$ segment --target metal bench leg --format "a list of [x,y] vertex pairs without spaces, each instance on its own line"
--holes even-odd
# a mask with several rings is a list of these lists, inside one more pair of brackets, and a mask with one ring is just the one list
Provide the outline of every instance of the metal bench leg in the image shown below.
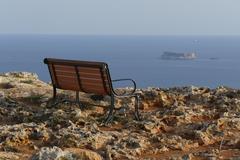
[[113,118],[114,104],[114,97],[115,96],[111,95],[111,102],[108,115],[105,121],[104,120],[104,124],[106,124],[110,122]]
[[136,120],[140,121],[141,120],[139,112],[140,98],[141,97],[137,94],[135,97],[135,112],[134,113]]
[[56,98],[57,91],[55,86],[54,88],[53,86],[53,100],[57,99]]
[[81,110],[85,109],[84,108],[83,104],[80,102],[79,96],[79,92],[77,90],[76,95],[76,101],[78,104]]
[[60,102],[61,104],[61,101],[57,101],[57,95],[56,97],[57,92],[56,87],[53,86],[53,96],[51,100],[49,100],[47,106],[49,107],[53,107],[59,104]]
[[53,86],[53,95],[52,102],[50,101],[51,102],[50,105],[51,107],[56,106],[59,102],[56,101],[56,96],[57,92],[56,87]]

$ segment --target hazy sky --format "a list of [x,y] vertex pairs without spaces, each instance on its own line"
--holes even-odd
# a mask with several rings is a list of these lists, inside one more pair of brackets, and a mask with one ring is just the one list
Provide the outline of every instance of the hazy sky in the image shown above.
[[240,0],[0,0],[0,33],[18,33],[23,34],[27,33],[34,34],[89,34],[93,35],[97,34],[104,35],[106,34],[111,35],[240,35]]

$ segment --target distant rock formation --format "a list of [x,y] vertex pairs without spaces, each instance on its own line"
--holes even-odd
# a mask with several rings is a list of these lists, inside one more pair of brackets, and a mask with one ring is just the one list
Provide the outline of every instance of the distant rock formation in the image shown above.
[[196,53],[192,52],[193,53],[184,53],[168,52],[164,52],[161,57],[161,59],[166,60],[192,60],[197,58],[197,57]]

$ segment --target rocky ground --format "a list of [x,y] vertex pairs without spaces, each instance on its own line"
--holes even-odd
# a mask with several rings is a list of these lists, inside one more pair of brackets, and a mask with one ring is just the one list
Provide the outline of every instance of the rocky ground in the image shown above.
[[[133,111],[134,99],[128,99],[116,100],[117,107],[126,106],[127,103],[129,108],[125,113],[120,110],[116,111],[113,122],[106,127],[102,123],[109,104],[109,97],[97,98],[91,95],[80,93],[81,99],[86,107],[82,112],[77,104],[66,102],[53,107],[51,105],[52,90],[51,85],[45,83],[39,80],[36,74],[20,72],[18,73],[6,73],[0,75],[0,160],[15,160],[19,159],[46,160],[75,160],[79,159],[90,160],[99,160],[104,159],[115,160],[134,159],[159,160],[157,159],[189,160],[240,159],[240,90],[223,87],[212,89],[201,87],[178,87],[165,89],[159,88],[155,88],[139,89],[138,91],[141,95],[141,109],[142,121],[135,121],[133,117]],[[66,91],[59,91],[59,100],[65,98],[74,100],[74,92]]]

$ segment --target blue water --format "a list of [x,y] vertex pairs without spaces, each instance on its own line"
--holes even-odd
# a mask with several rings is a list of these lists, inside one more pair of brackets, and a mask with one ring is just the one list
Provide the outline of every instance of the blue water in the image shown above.
[[[240,36],[83,36],[61,35],[0,35],[0,72],[19,71],[26,71],[38,73],[40,79],[46,81],[50,81],[49,73],[46,66],[42,62],[43,58],[48,57],[82,60],[86,60],[103,61],[109,63],[112,79],[123,78],[132,78],[136,80],[138,87],[146,87],[150,86],[157,87],[166,87],[191,85],[213,87],[224,85],[231,87],[240,87]],[[159,58],[164,51],[183,52],[196,52],[198,55],[198,59],[191,61],[174,61],[162,60]],[[215,60],[211,60],[212,57],[219,58]]]

